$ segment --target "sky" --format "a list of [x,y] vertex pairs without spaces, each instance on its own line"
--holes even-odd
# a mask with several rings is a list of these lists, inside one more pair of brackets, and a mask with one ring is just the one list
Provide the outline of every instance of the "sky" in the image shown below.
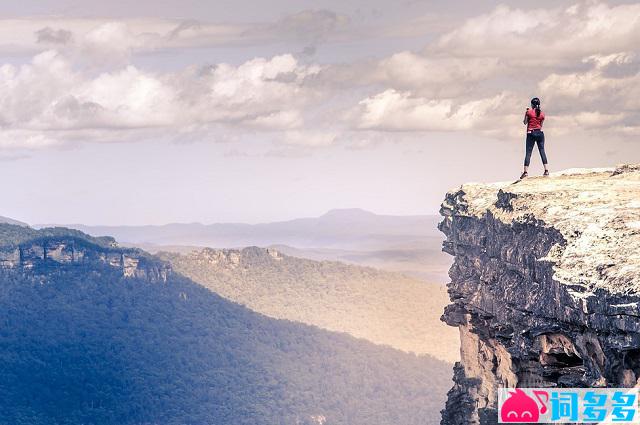
[[[179,0],[98,1],[94,0],[25,0],[4,4],[0,11],[0,178],[4,185],[0,214],[31,223],[72,223],[118,225],[160,224],[174,222],[265,222],[320,215],[333,208],[361,208],[386,215],[436,214],[445,193],[467,181],[513,180],[521,173],[524,145],[523,114],[533,96],[541,98],[545,116],[546,149],[552,171],[568,168],[613,166],[625,162],[640,162],[640,3],[619,1],[567,1],[503,2],[490,1],[272,0]],[[530,174],[541,174],[540,158],[534,153]]]

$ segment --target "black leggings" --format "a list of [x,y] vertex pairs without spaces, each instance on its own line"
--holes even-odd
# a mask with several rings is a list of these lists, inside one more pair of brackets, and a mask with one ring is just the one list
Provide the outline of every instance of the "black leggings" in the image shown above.
[[526,154],[524,162],[524,166],[529,166],[532,153],[535,144],[537,143],[538,148],[542,161],[542,163],[546,165],[548,163],[546,155],[544,148],[545,139],[543,131],[532,131],[531,133],[527,133],[526,142]]

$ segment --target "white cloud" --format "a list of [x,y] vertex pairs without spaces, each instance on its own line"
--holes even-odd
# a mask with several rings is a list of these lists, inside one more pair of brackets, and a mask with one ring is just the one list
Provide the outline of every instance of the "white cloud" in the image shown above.
[[89,57],[94,63],[101,64],[106,64],[126,62],[134,48],[141,48],[145,46],[145,37],[141,34],[137,34],[133,33],[128,25],[123,22],[113,21],[104,23],[92,29],[83,36],[77,47],[84,58]]
[[34,57],[31,63],[20,66],[8,64],[0,66],[0,121],[4,127],[28,127],[39,126],[42,115],[51,105],[52,101],[64,97],[77,85],[80,77],[72,69],[69,63],[54,51],[47,51]]
[[564,115],[553,118],[557,122],[556,127],[567,129],[576,129],[574,128],[588,129],[610,127],[615,124],[619,124],[624,118],[625,114],[621,113],[609,114],[596,111],[592,112],[584,111],[571,115]]
[[492,12],[468,19],[464,24],[451,32],[440,37],[434,47],[440,50],[444,50],[466,56],[502,56],[506,54],[522,56],[534,54],[531,50],[539,52],[544,47],[541,42],[545,34],[557,23],[558,10],[539,9],[532,11],[513,9],[506,5],[500,5]]
[[581,72],[565,73],[552,73],[539,82],[539,91],[545,93],[549,101],[554,103],[558,109],[584,111],[585,109],[602,110],[606,113],[626,112],[636,114],[640,104],[640,74],[637,70],[628,75],[616,76],[607,74],[620,66],[624,66],[631,63],[633,55],[626,53],[604,56],[597,55],[586,58],[585,62],[593,64],[592,68]]
[[[75,71],[68,58],[53,49],[35,56],[30,63],[20,66],[7,64],[0,67],[0,122],[4,130],[4,146],[45,147],[66,141],[77,142],[76,133],[82,132],[86,139],[108,139],[107,132],[143,129],[164,129],[183,134],[193,129],[201,136],[209,124],[227,125],[239,131],[270,130],[279,131],[301,128],[305,120],[305,109],[311,101],[318,98],[319,94],[305,86],[305,79],[317,75],[319,67],[302,65],[292,55],[280,55],[269,59],[257,58],[236,66],[222,63],[209,68],[191,68],[180,72],[154,73],[142,70],[131,65],[94,75],[91,71]],[[32,142],[7,142],[18,131],[46,133],[46,138],[28,137]]]
[[280,129],[286,126],[298,127],[303,123],[304,108],[321,95],[306,86],[304,81],[318,73],[319,67],[300,64],[294,56],[286,54],[269,58],[256,58],[238,66],[219,64],[200,74],[189,73],[178,76],[173,83],[180,88],[180,97],[187,100],[189,107],[189,114],[196,119],[204,121],[233,122],[240,125],[247,123],[265,128],[271,124]]
[[587,57],[582,60],[585,63],[593,63],[597,69],[601,69],[606,67],[610,65],[623,65],[631,63],[635,57],[635,53],[625,52],[620,52],[607,55],[596,54]]
[[301,112],[297,110],[283,110],[259,116],[253,119],[246,120],[246,125],[257,129],[268,130],[282,130],[299,128],[303,127],[304,119]]
[[442,97],[451,97],[466,93],[470,86],[492,77],[500,68],[500,61],[495,58],[464,58],[444,56],[423,55],[411,52],[405,51],[393,55],[380,61],[373,72],[373,81],[385,84],[391,84],[394,88],[403,90],[408,89],[421,94]]
[[119,59],[132,52],[147,52],[168,49],[177,49],[246,44],[255,45],[286,41],[296,43],[315,44],[338,35],[342,38],[350,21],[347,17],[328,10],[303,10],[272,22],[238,23],[217,23],[187,19],[135,18],[111,19],[99,17],[91,18],[35,17],[0,19],[0,51],[34,53],[51,48],[65,48],[101,61],[108,59]]
[[440,37],[433,49],[466,56],[511,58],[520,60],[524,63],[536,62],[543,63],[546,58],[556,64],[563,63],[595,53],[604,55],[621,51],[634,50],[640,42],[640,4],[626,4],[611,6],[603,2],[583,1],[563,10],[559,8],[539,8],[531,10],[517,9],[502,4],[491,12],[471,18],[458,28]]
[[531,97],[540,96],[549,115],[548,126],[553,132],[568,134],[575,131],[617,129],[628,133],[640,123],[640,74],[636,60],[638,46],[640,42],[640,4],[612,5],[595,1],[577,2],[569,8],[538,8],[534,5],[528,10],[502,5],[487,13],[470,18],[453,30],[442,35],[420,52],[400,52],[378,62],[367,72],[355,67],[351,77],[355,83],[382,85],[377,92],[363,97],[351,118],[357,128],[393,131],[454,131],[477,130],[494,137],[511,137],[521,133],[521,113]]
[[380,59],[371,58],[324,65],[309,64],[291,54],[252,58],[241,63],[195,64],[178,71],[153,71],[140,64],[141,53],[175,48],[267,43],[286,40],[290,47],[301,44],[313,50],[316,42],[357,39],[349,18],[326,10],[309,10],[286,16],[274,23],[218,24],[196,21],[147,18],[111,20],[102,18],[80,19],[52,18],[0,19],[0,51],[34,51],[33,60],[22,65],[8,64],[0,66],[0,143],[8,149],[74,145],[83,141],[133,140],[137,137],[170,137],[183,140],[243,140],[238,134],[268,133],[263,138],[295,147],[319,147],[335,144],[365,147],[387,139],[379,134],[392,131],[477,131],[495,137],[510,137],[522,131],[521,114],[532,96],[541,97],[549,115],[548,128],[567,134],[577,129],[611,129],[631,135],[640,124],[640,76],[636,59],[640,34],[640,4],[616,5],[590,1],[576,3],[570,7],[521,9],[503,5],[460,23],[457,28],[438,37],[422,50],[396,52]]
[[499,95],[491,98],[458,103],[450,99],[429,99],[412,96],[410,92],[401,92],[390,89],[371,97],[367,98],[360,102],[360,109],[357,121],[357,127],[364,129],[372,129],[402,131],[446,131],[469,130],[480,125],[487,120],[491,113],[499,108],[504,99],[504,95]]

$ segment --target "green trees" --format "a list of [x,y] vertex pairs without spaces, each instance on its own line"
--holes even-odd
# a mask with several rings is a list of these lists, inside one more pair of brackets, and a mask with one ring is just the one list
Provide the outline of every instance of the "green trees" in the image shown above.
[[326,424],[399,424],[406,425],[435,423],[449,383],[449,366],[429,357],[418,357],[305,325],[266,318],[222,298],[178,274],[171,275],[167,283],[124,277],[119,269],[107,265],[89,264],[57,264],[33,271],[17,269],[0,271],[0,425],[151,424],[174,425],[195,424],[237,425],[313,423],[313,417],[326,416]]
[[453,362],[459,357],[459,331],[439,321],[443,308],[450,302],[444,286],[428,284],[400,274],[333,261],[317,261],[284,255],[272,249],[250,247],[239,250],[221,250],[205,249],[184,254],[162,252],[157,255],[172,264],[172,268],[227,299],[273,318],[291,320],[337,332],[345,332],[356,337],[409,352],[433,355],[442,360]]

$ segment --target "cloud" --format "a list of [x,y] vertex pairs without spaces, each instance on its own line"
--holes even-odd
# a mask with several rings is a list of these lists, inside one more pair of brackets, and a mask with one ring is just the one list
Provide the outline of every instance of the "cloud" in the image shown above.
[[[177,72],[156,73],[145,71],[130,65],[94,75],[91,71],[74,69],[68,57],[54,50],[49,50],[35,56],[30,63],[19,66],[7,64],[0,67],[0,121],[5,139],[2,145],[8,148],[22,146],[30,149],[68,143],[78,143],[80,132],[86,140],[111,138],[106,133],[117,133],[120,138],[123,131],[146,130],[169,131],[184,135],[192,131],[207,139],[207,130],[222,125],[231,127],[239,131],[284,131],[302,128],[305,120],[305,107],[322,96],[312,89],[305,86],[305,81],[320,72],[318,66],[300,64],[293,55],[281,55],[270,58],[256,58],[239,65],[222,63],[202,68],[190,68]],[[30,135],[10,144],[10,139],[21,131]],[[47,137],[36,138],[38,130]]]
[[558,135],[582,131],[599,132],[608,130],[631,135],[640,124],[638,110],[640,106],[640,66],[636,60],[638,43],[640,39],[640,4],[612,6],[601,2],[578,2],[569,8],[542,8],[522,9],[501,5],[489,12],[467,19],[456,28],[438,37],[421,51],[403,51],[364,66],[353,64],[340,71],[328,70],[344,86],[379,86],[377,91],[364,96],[348,117],[354,128],[387,131],[477,131],[495,138],[511,138],[521,133],[522,112],[531,97],[540,96],[549,115],[548,128]]
[[596,69],[603,69],[611,65],[623,65],[627,64],[632,63],[634,58],[635,54],[628,52],[622,52],[606,55],[597,54],[584,58],[582,61],[586,63],[593,63]]
[[0,19],[0,51],[34,53],[55,46],[73,50],[92,49],[121,50],[132,49],[138,52],[149,52],[164,49],[215,46],[238,43],[264,43],[264,40],[249,38],[247,34],[252,26],[247,24],[221,24],[174,19],[144,18],[111,19],[103,18],[43,18],[36,17],[16,19]]
[[276,42],[302,43],[309,49],[313,49],[315,45],[325,40],[337,37],[345,38],[350,19],[331,10],[304,10],[285,16],[275,22],[233,23],[218,23],[188,19],[134,18],[114,19],[100,18],[33,17],[0,19],[0,52],[33,54],[52,47],[68,49],[97,60],[100,64],[112,54],[118,59],[133,52],[152,52],[175,49],[241,45],[263,45]]
[[[618,113],[623,112],[635,115],[640,107],[640,72],[637,65],[634,61],[634,55],[630,53],[619,53],[608,55],[593,55],[586,58],[582,61],[591,64],[591,68],[580,72],[564,73],[552,73],[540,81],[538,86],[541,93],[545,93],[548,101],[553,103],[559,110],[568,111],[578,109],[582,111],[586,109],[596,110],[601,109],[608,113]],[[614,69],[635,63],[635,73],[619,76],[609,76],[610,72],[616,75]]]
[[578,2],[568,8],[540,8],[529,10],[513,8],[506,5],[499,6],[492,11],[469,19],[462,25],[449,33],[442,35],[432,47],[432,51],[446,51],[455,55],[484,57],[499,57],[505,59],[519,59],[521,64],[544,63],[546,59],[555,64],[563,63],[595,53],[604,55],[621,51],[634,50],[640,42],[640,4],[624,4],[612,6],[602,2]]
[[306,86],[305,81],[319,72],[319,67],[312,65],[301,65],[294,56],[287,54],[269,58],[256,58],[237,66],[226,64],[219,64],[196,76],[188,73],[177,77],[174,82],[180,89],[180,97],[188,100],[191,116],[203,121],[233,122],[241,125],[245,123],[266,128],[271,124],[278,128],[285,126],[297,127],[302,124],[304,108],[321,95]]
[[[520,55],[528,55],[532,53],[527,47],[532,47],[535,51],[545,47],[539,44],[545,33],[556,25],[558,10],[541,9],[530,11],[519,9],[513,9],[505,5],[501,5],[489,13],[468,19],[462,26],[440,37],[434,47],[440,50],[447,50],[451,52],[462,53],[466,56],[500,56],[507,52]],[[528,37],[536,35],[533,40]]]
[[492,98],[476,100],[459,103],[449,99],[430,99],[412,96],[410,92],[401,92],[390,89],[374,96],[366,98],[359,103],[359,112],[357,120],[357,127],[364,129],[371,129],[401,131],[446,131],[469,130],[478,126],[483,122],[487,120],[490,114],[498,109],[504,100],[504,95],[499,95]]
[[259,116],[253,119],[246,120],[246,126],[262,130],[278,130],[299,128],[303,126],[304,120],[302,113],[298,110],[285,110],[281,111],[277,111]]
[[591,112],[585,111],[570,115],[563,115],[553,118],[559,123],[555,126],[566,129],[572,129],[577,128],[588,129],[610,127],[615,124],[620,124],[625,115],[621,113],[608,114],[597,111]]
[[596,55],[585,58],[585,62],[591,64],[591,68],[580,72],[564,73],[552,73],[539,82],[539,91],[545,94],[547,103],[554,108],[553,129],[560,134],[570,134],[580,131],[584,131],[609,137],[616,136],[624,138],[637,136],[640,125],[640,73],[637,69],[633,73],[616,76],[616,68],[623,67],[633,63],[632,55],[621,53],[603,56]]
[[78,46],[79,49],[84,58],[89,57],[95,63],[99,64],[122,63],[127,61],[134,48],[152,47],[152,42],[145,46],[146,37],[140,34],[133,33],[127,23],[114,21],[104,23],[92,29],[83,36]]
[[54,51],[48,51],[35,56],[30,63],[20,66],[8,64],[0,66],[0,122],[4,127],[15,128],[29,128],[40,125],[40,119],[45,112],[52,104],[54,100],[64,97],[78,84],[80,76],[73,71],[69,63]]
[[35,32],[37,43],[41,44],[45,44],[62,45],[69,43],[72,39],[72,35],[71,31],[66,30],[62,29],[54,29],[47,26]]
[[[34,52],[31,61],[0,66],[0,142],[11,151],[21,145],[28,149],[75,145],[87,141],[128,141],[140,138],[237,142],[259,134],[261,139],[277,142],[288,151],[337,145],[361,148],[392,141],[389,132],[472,131],[498,139],[522,134],[522,114],[531,96],[541,97],[549,117],[548,128],[557,134],[578,131],[612,131],[629,136],[640,128],[640,68],[637,57],[640,28],[640,4],[615,5],[591,1],[577,3],[568,8],[540,8],[534,4],[527,9],[503,5],[460,22],[451,30],[452,20],[417,33],[384,26],[375,35],[349,17],[327,10],[304,10],[271,22],[218,24],[204,21],[148,18],[126,19],[101,19],[33,18],[0,20],[0,51]],[[235,63],[206,64],[206,59],[178,70],[153,70],[153,66],[144,66],[149,53],[197,47],[226,46],[265,46],[273,42],[286,43],[288,51],[303,51],[300,57],[290,53],[254,57]],[[331,60],[321,65],[312,62],[319,43],[409,37],[431,31],[440,31],[424,48],[344,61]]]
[[284,17],[272,25],[266,26],[262,31],[266,34],[276,34],[280,37],[302,39],[308,41],[317,42],[330,36],[343,29],[351,22],[347,16],[338,14],[330,10],[322,9],[320,10],[304,10]]
[[462,58],[446,56],[427,56],[404,50],[380,61],[373,72],[372,82],[391,85],[396,89],[411,90],[420,94],[447,98],[457,96],[468,92],[469,87],[492,77],[501,67],[500,60],[495,58]]

